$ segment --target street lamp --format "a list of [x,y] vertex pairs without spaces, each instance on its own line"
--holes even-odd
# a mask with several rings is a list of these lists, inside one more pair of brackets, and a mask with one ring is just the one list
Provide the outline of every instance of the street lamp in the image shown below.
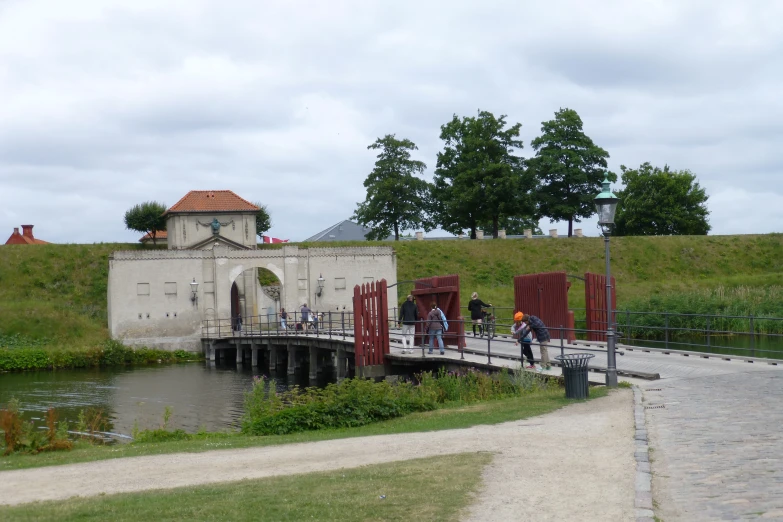
[[607,362],[606,385],[610,387],[617,387],[618,383],[617,378],[615,345],[616,339],[612,324],[611,274],[610,265],[610,236],[611,228],[614,224],[614,216],[619,199],[611,192],[609,179],[605,177],[602,186],[602,191],[594,200],[595,207],[598,214],[598,225],[604,237],[605,247],[606,289],[607,324]]

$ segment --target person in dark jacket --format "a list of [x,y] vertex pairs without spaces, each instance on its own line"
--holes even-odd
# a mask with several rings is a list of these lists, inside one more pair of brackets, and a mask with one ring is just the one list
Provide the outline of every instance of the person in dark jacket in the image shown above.
[[551,366],[548,351],[548,347],[550,340],[550,335],[546,326],[538,317],[533,315],[523,314],[522,321],[527,324],[527,326],[521,335],[522,338],[526,337],[530,331],[534,332],[540,348],[541,356],[541,367],[546,370],[551,370]]
[[482,308],[490,307],[493,305],[485,303],[479,299],[477,292],[473,292],[471,299],[468,305],[468,309],[470,312],[473,325],[473,335],[476,336],[477,325],[479,330],[480,335],[483,336],[483,317]]
[[415,325],[419,318],[417,306],[414,301],[412,295],[408,295],[405,302],[401,305],[398,324],[402,326],[402,338],[403,350],[407,347],[414,348]]

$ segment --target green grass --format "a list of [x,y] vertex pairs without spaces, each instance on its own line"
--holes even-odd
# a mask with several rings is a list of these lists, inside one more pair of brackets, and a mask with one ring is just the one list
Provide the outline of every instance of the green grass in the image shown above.
[[[141,444],[137,443],[108,446],[93,446],[79,441],[72,451],[32,455],[16,454],[0,458],[0,471],[84,462],[126,457],[186,452],[199,452],[222,449],[253,447],[385,434],[432,431],[464,428],[484,424],[493,424],[527,418],[548,413],[574,402],[565,398],[563,389],[533,392],[523,397],[490,401],[466,405],[457,403],[435,411],[415,413],[402,417],[356,428],[314,431],[278,436],[247,436],[234,433],[213,433],[197,434],[193,440],[162,442]],[[590,389],[591,399],[606,396],[608,392],[604,387]]]
[[[44,341],[46,345],[71,348],[89,348],[107,339],[106,297],[109,254],[117,250],[139,249],[140,245],[126,244],[0,246],[0,336],[20,335],[32,341]],[[652,296],[700,296],[701,292],[717,289],[783,287],[783,234],[714,236],[612,237],[612,271],[617,280],[618,308],[623,309],[629,305],[640,306]],[[393,246],[397,252],[398,280],[412,280],[416,278],[456,273],[460,275],[462,301],[465,306],[471,292],[478,291],[482,299],[497,306],[513,307],[513,276],[522,274],[557,270],[582,277],[586,271],[604,273],[604,251],[602,238],[561,238],[528,240],[362,242],[330,243],[325,246]],[[571,308],[584,308],[584,284],[572,278],[569,300]],[[783,290],[770,296],[769,313],[783,317]],[[411,287],[402,285],[398,293],[403,297]],[[279,248],[283,245],[266,245],[260,248]],[[325,245],[300,243],[300,247]]]
[[76,520],[84,521],[193,520],[279,521],[328,520],[350,521],[411,520],[443,521],[456,520],[461,510],[474,501],[483,468],[492,460],[490,453],[464,453],[334,471],[233,482],[207,486],[185,487],[169,490],[73,499],[0,508],[0,518],[7,521]]

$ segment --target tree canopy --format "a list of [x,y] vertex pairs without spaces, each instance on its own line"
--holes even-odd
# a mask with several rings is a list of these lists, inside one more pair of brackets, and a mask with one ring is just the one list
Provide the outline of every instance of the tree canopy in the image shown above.
[[411,159],[410,151],[417,150],[417,146],[408,139],[397,139],[394,134],[388,134],[367,147],[371,150],[380,150],[374,168],[363,183],[366,190],[366,200],[358,204],[353,217],[360,224],[373,230],[365,236],[369,240],[382,240],[393,234],[395,241],[398,241],[402,230],[421,227],[428,231],[433,228],[429,218],[429,183],[419,177],[427,166],[423,162]]
[[617,208],[614,235],[706,235],[711,228],[708,222],[709,211],[706,205],[708,197],[705,191],[696,180],[696,176],[688,170],[670,170],[668,164],[661,169],[645,162],[637,169],[631,169],[621,166],[624,189],[616,194],[621,200]]
[[531,144],[536,151],[536,156],[528,161],[528,166],[535,174],[539,183],[538,202],[541,215],[557,221],[568,220],[568,237],[572,236],[574,223],[595,213],[593,199],[600,190],[605,174],[613,183],[617,178],[616,174],[606,173],[608,152],[595,144],[583,131],[583,122],[575,110],[564,108],[555,113],[555,119],[542,123],[542,135],[534,139]]
[[165,204],[154,201],[149,201],[135,205],[125,213],[124,220],[127,229],[136,231],[142,233],[149,233],[152,239],[155,245],[157,232],[166,231],[166,220],[163,215],[168,208]]
[[256,232],[258,237],[260,238],[272,227],[271,218],[267,206],[257,202],[252,203],[260,209],[256,214]]
[[471,238],[476,238],[476,229],[486,223],[491,227],[493,237],[497,237],[501,222],[510,218],[530,218],[536,214],[534,199],[530,196],[536,182],[525,171],[523,158],[513,154],[515,150],[523,148],[523,143],[519,138],[521,124],[517,123],[506,129],[506,116],[495,117],[491,112],[479,111],[477,117],[459,117],[455,114],[451,121],[442,126],[440,138],[445,142],[444,150],[438,153],[437,166],[435,171],[433,193],[433,208],[439,224],[446,231],[457,235],[468,228]]

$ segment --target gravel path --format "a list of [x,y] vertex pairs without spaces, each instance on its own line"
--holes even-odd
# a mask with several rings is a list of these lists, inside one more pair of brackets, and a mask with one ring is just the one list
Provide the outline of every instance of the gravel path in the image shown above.
[[466,517],[470,520],[634,520],[633,400],[631,390],[617,390],[608,397],[570,406],[543,416],[491,426],[435,432],[387,435],[243,449],[138,457],[60,466],[0,472],[0,504],[12,505],[35,501],[178,487],[329,470],[417,458],[473,451],[492,451],[497,455],[484,472],[484,487]]

